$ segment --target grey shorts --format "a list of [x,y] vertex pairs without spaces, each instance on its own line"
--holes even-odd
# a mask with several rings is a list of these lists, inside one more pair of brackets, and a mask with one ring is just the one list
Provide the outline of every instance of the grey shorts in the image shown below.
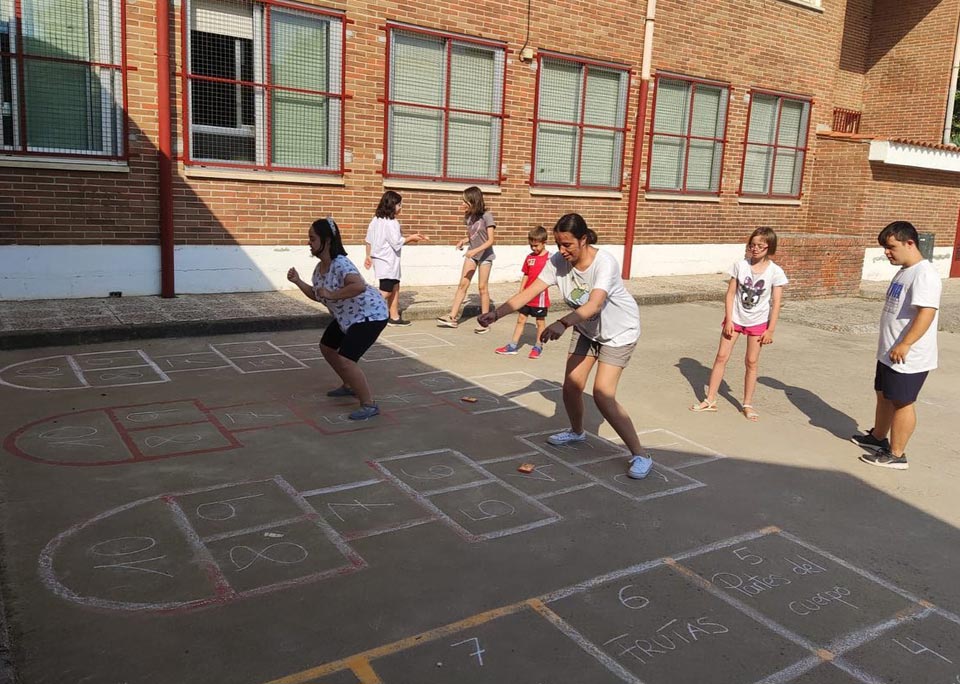
[[596,342],[583,335],[574,327],[572,331],[571,341],[568,353],[572,355],[583,356],[591,356],[597,358],[599,362],[622,368],[626,367],[636,347],[636,342],[624,346],[614,347]]

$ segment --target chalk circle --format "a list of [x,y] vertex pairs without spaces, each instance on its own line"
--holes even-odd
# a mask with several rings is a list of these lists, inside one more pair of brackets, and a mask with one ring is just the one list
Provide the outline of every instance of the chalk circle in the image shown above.
[[91,426],[83,426],[78,425],[74,426],[62,426],[45,431],[37,435],[41,439],[46,439],[59,441],[64,440],[72,440],[90,437],[98,433],[98,429]]
[[[139,553],[144,552],[153,548],[157,545],[157,541],[153,537],[139,536],[127,536],[106,540],[98,543],[90,547],[89,551],[96,555],[110,557],[133,555]],[[108,547],[107,546],[117,544],[117,548]],[[135,542],[132,544],[127,547],[128,542]],[[100,547],[107,547],[101,550]]]
[[[303,546],[290,542],[278,542],[269,545],[258,551],[250,546],[242,545],[231,547],[229,554],[229,558],[239,573],[254,565],[259,558],[283,565],[290,565],[302,562],[308,557],[309,553]],[[281,548],[287,549],[287,553],[280,554],[276,552],[268,553],[273,549]],[[246,558],[239,560],[244,554]]]
[[14,374],[18,377],[23,378],[38,378],[40,379],[63,376],[63,372],[61,368],[54,366],[46,366],[30,367],[17,369]]
[[401,473],[411,478],[425,480],[437,480],[453,476],[455,473],[455,469],[449,466],[441,464],[436,464],[427,467],[424,473],[419,475],[409,472],[402,468],[400,470]]

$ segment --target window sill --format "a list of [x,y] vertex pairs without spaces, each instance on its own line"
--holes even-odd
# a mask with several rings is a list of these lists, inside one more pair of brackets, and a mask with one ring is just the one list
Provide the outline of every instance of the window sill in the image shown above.
[[615,190],[594,190],[574,188],[555,188],[531,186],[529,190],[530,195],[537,196],[549,196],[572,197],[589,198],[612,199],[622,199],[622,192]]
[[714,203],[719,203],[721,198],[717,195],[697,195],[673,193],[651,192],[644,193],[644,200],[663,201],[695,202]]
[[280,183],[289,183],[317,185],[345,186],[345,181],[342,175],[335,175],[304,173],[265,171],[249,171],[206,167],[188,166],[182,166],[184,177],[191,178],[215,179]]
[[769,205],[792,206],[801,206],[802,204],[801,199],[779,198],[753,197],[746,197],[742,196],[738,198],[738,203],[752,205]]
[[807,9],[820,13],[824,11],[821,4],[818,1],[816,4],[802,0],[780,0],[783,2],[801,7]]
[[43,169],[77,171],[124,173],[130,173],[130,168],[126,162],[120,162],[97,160],[63,159],[40,158],[19,156],[0,156],[0,167]]
[[383,187],[389,189],[418,190],[430,190],[444,192],[456,192],[461,193],[469,187],[477,187],[485,194],[501,194],[502,190],[499,185],[487,184],[480,184],[468,182],[430,181],[396,178],[384,178]]

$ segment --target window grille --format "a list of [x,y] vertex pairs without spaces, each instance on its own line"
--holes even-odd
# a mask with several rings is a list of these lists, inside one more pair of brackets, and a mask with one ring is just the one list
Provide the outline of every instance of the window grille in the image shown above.
[[807,149],[810,101],[764,92],[752,91],[749,110],[747,138],[745,142],[741,184],[741,195],[799,198],[801,193],[802,178]]
[[629,72],[626,68],[568,57],[541,53],[538,57],[537,92],[534,121],[535,132],[531,184],[541,186],[600,188],[621,188],[627,98],[629,89]]
[[658,76],[655,83],[654,108],[650,132],[650,153],[648,161],[647,190],[697,194],[719,194],[726,140],[726,122],[729,98],[729,86],[671,76]]
[[388,26],[388,41],[385,150],[383,171],[385,176],[436,180],[499,183],[503,124],[505,48],[501,45],[409,27]]
[[835,132],[850,133],[854,134],[859,133],[860,122],[861,118],[861,112],[859,111],[842,108],[833,108],[833,121],[832,130]]
[[307,8],[297,10],[290,5],[244,0],[189,0],[188,9],[186,51],[186,95],[185,118],[189,123],[186,163],[258,169],[343,173],[343,73],[344,17]]
[[0,153],[121,159],[125,156],[125,62],[123,52],[123,0],[0,0]]

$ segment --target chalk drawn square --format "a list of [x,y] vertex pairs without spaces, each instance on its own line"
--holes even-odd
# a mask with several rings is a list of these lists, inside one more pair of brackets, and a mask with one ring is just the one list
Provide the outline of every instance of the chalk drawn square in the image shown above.
[[355,421],[349,418],[350,413],[358,409],[356,399],[350,398],[333,400],[325,398],[326,404],[301,406],[297,413],[316,429],[325,434],[335,434],[375,429],[395,422],[383,406],[380,414],[370,419]]
[[405,352],[386,344],[378,343],[374,343],[368,350],[360,360],[364,362],[370,362],[396,360],[407,358],[410,354],[417,356],[412,352]]
[[160,383],[167,382],[169,379],[157,372],[153,366],[144,365],[137,367],[83,371],[83,377],[91,387],[104,387]]
[[704,486],[703,483],[681,472],[674,470],[656,462],[647,477],[639,480],[630,478],[627,474],[629,463],[625,455],[619,455],[602,461],[592,462],[583,465],[579,468],[604,486],[624,496],[639,501],[673,495]]
[[910,601],[856,571],[844,562],[831,559],[779,534],[771,534],[735,547],[722,549],[689,559],[685,564],[729,596],[742,602],[795,633],[822,646],[843,635],[891,618],[898,612],[913,605]]
[[207,416],[194,401],[179,401],[112,408],[111,412],[121,426],[128,430],[137,430],[150,427],[168,426],[203,421],[207,421]]
[[326,492],[308,496],[307,500],[330,525],[343,537],[348,540],[371,536],[394,529],[401,529],[415,522],[428,520],[432,517],[411,498],[387,482],[378,482],[362,487],[352,487],[338,491]]
[[[443,400],[468,414],[478,415],[522,408],[521,404],[481,387],[473,385],[450,392],[446,392],[438,394]],[[475,399],[476,401],[465,401],[464,398]]]
[[214,426],[209,423],[198,423],[196,424],[151,428],[128,433],[130,441],[143,457],[152,457],[190,454],[235,448],[236,443],[223,434]]
[[436,406],[444,402],[439,396],[428,393],[413,391],[408,387],[398,387],[392,388],[385,384],[382,392],[378,390],[376,397],[377,402],[382,410],[395,411]]
[[891,630],[879,635],[873,640],[844,655],[845,660],[854,664],[861,670],[872,674],[879,680],[887,682],[942,682],[954,684],[960,674],[960,625],[937,614],[930,614],[923,618],[907,619]]
[[[542,454],[537,454],[520,456],[508,460],[483,464],[484,468],[509,484],[530,496],[540,496],[595,483],[580,471]],[[524,463],[534,464],[535,468],[531,473],[519,473],[517,468]]]
[[639,433],[640,440],[649,455],[656,462],[672,468],[683,468],[711,461],[725,457],[725,455],[666,429],[654,429]]
[[453,347],[455,345],[447,340],[432,334],[426,333],[405,333],[403,334],[391,334],[381,337],[383,341],[389,344],[397,347],[405,351],[415,351],[423,349],[442,347]]
[[277,348],[267,341],[251,341],[247,342],[238,342],[211,344],[210,347],[229,359],[233,360],[248,357],[277,354]]
[[300,361],[284,354],[274,354],[245,358],[232,358],[231,361],[244,373],[253,373],[303,369],[307,366]]
[[212,352],[195,352],[187,354],[182,354],[154,357],[155,362],[160,369],[167,373],[195,371],[231,367],[220,355]]
[[206,546],[231,587],[242,594],[260,593],[281,584],[289,585],[324,578],[356,568],[317,524],[309,521],[301,521],[268,529],[208,542]]
[[31,389],[75,389],[83,386],[83,382],[71,365],[67,356],[55,356],[12,364],[0,369],[0,383],[13,387]]
[[547,621],[528,608],[482,624],[467,627],[372,661],[372,667],[384,683],[451,684],[527,683],[572,684],[615,684],[623,681]]
[[469,542],[496,538],[526,531],[559,521],[561,517],[546,505],[500,482],[494,482],[472,487],[435,494],[428,498],[429,504],[444,514],[465,537]]
[[138,367],[148,364],[139,350],[115,350],[115,351],[84,353],[72,355],[78,366],[83,372],[121,368]]
[[185,603],[215,599],[215,589],[170,506],[158,497],[130,506],[123,506],[86,521],[64,537],[55,548],[45,550],[50,556],[50,562],[41,573],[45,583],[58,593],[67,590],[75,602],[94,608],[134,609],[147,610],[177,607]]
[[473,383],[449,371],[436,371],[412,375],[404,376],[408,382],[423,390],[435,393],[440,393],[459,390],[473,386]]
[[263,527],[301,518],[305,513],[293,498],[272,480],[244,483],[174,497],[185,516],[199,536],[204,539],[214,536],[225,536],[240,533],[251,528]]
[[211,411],[223,427],[229,431],[262,428],[302,421],[289,406],[278,402],[262,402],[219,408]]
[[[838,667],[828,663],[819,666],[794,679],[790,680],[790,684],[861,684],[863,680],[855,677],[839,669]],[[946,684],[951,684],[948,679]]]
[[309,343],[289,345],[277,345],[280,350],[301,361],[305,361],[322,360],[323,358],[319,348],[318,343]]
[[554,392],[563,389],[559,383],[542,379],[523,371],[513,371],[502,373],[492,374],[470,377],[473,381],[494,393],[509,397],[519,396],[530,393]]
[[60,465],[73,465],[123,462],[133,460],[134,456],[105,411],[91,411],[68,416],[60,416],[28,427],[14,439],[14,453],[25,458]]
[[[586,639],[645,684],[677,684],[683,682],[756,682],[809,654],[798,646],[768,629],[666,565],[613,580],[546,604]],[[709,668],[709,679],[704,681],[704,666]]]
[[624,447],[590,433],[586,433],[586,440],[582,442],[574,442],[560,447],[549,444],[546,438],[562,430],[554,430],[522,435],[517,438],[526,445],[542,453],[551,455],[570,465],[579,465],[592,462],[605,460],[615,456],[629,457],[629,453]]
[[480,468],[460,454],[451,450],[438,450],[425,453],[393,456],[376,460],[375,465],[378,469],[389,477],[414,493],[426,495],[437,491],[490,481],[492,478],[488,472]]

